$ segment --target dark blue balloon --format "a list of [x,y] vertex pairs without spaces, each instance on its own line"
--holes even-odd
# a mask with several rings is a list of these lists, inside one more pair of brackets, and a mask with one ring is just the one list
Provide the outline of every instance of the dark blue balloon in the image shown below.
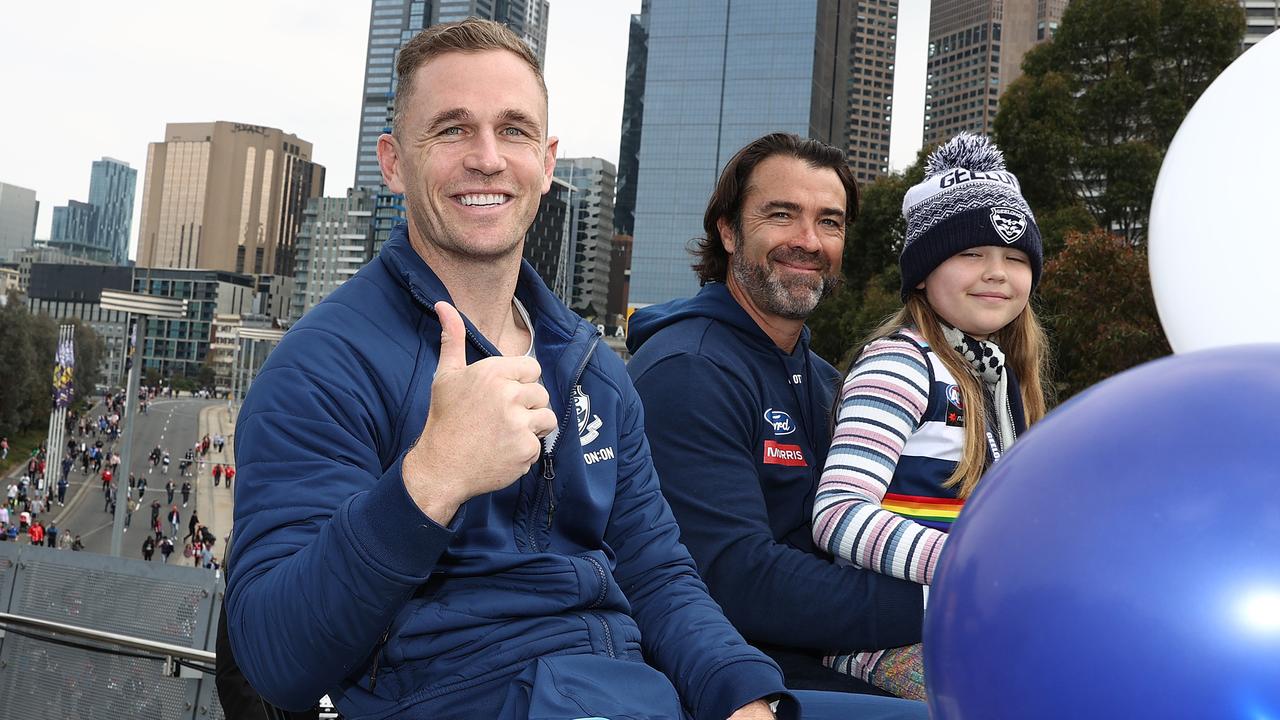
[[954,525],[931,592],[924,630],[930,713],[938,720],[1172,718],[1269,720],[1280,718],[1280,344],[1215,349],[1161,359],[1114,377],[1065,404],[1026,434],[988,473]]

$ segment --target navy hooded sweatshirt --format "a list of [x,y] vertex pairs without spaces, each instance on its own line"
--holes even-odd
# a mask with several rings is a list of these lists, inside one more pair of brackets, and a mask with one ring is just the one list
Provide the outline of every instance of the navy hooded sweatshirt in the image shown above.
[[681,535],[712,595],[746,639],[772,654],[791,678],[797,658],[817,663],[823,654],[909,645],[921,640],[922,593],[919,585],[870,571],[840,565],[813,544],[810,524],[813,501],[830,441],[830,410],[841,377],[834,368],[811,351],[807,327],[791,354],[781,351],[720,283],[710,283],[695,296],[637,310],[628,324],[628,347],[634,354],[627,368],[644,405],[647,434],[664,493],[681,528]]

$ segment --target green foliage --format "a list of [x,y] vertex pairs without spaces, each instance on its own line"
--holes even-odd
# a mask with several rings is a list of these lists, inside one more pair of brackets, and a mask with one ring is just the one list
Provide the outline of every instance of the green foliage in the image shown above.
[[[1058,215],[1071,206],[1083,206],[1098,227],[1113,228],[1131,242],[1142,242],[1159,167],[1177,129],[1197,98],[1236,56],[1245,26],[1244,10],[1233,0],[1075,0],[1066,9],[1056,39],[1026,54],[1022,77],[1004,91],[993,132],[1037,217]],[[1063,233],[1084,228],[1074,221],[1051,225],[1047,245],[1060,245]]]
[[1114,374],[1171,352],[1162,332],[1150,284],[1146,251],[1104,231],[1096,230],[1087,234],[1070,233],[1062,250],[1046,264],[1039,293],[1043,314],[1053,343],[1059,399],[1064,399]]
[[[17,294],[10,294],[8,304],[0,308],[0,347],[6,348],[1,367],[6,381],[0,384],[0,435],[14,436],[27,431],[40,433],[46,428],[52,405],[52,383],[59,322],[43,315],[31,315]],[[76,366],[74,378],[77,399],[91,397],[105,351],[103,340],[87,325],[71,319],[76,328]]]
[[95,394],[95,385],[103,381],[103,365],[107,356],[105,341],[92,327],[77,318],[62,322],[74,325],[75,351],[75,359],[76,363],[74,379],[77,398],[92,398]]
[[11,438],[29,425],[31,414],[31,396],[30,385],[36,381],[36,357],[32,339],[33,332],[29,314],[16,293],[11,293],[6,304],[0,307],[0,348],[4,348],[3,362],[5,381],[0,383],[0,435],[6,435]]

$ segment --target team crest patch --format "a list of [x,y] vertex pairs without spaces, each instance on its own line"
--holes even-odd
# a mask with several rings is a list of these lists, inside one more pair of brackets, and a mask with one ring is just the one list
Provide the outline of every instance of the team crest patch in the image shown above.
[[581,385],[576,385],[571,396],[574,403],[577,423],[581,446],[585,447],[596,439],[599,435],[599,431],[603,423],[598,415],[592,415],[590,397],[583,391]]
[[990,218],[992,224],[996,231],[1007,244],[1011,244],[1020,238],[1025,232],[1029,224],[1028,216],[1022,211],[1014,208],[998,206],[991,209]]
[[946,389],[947,405],[945,424],[951,427],[964,427],[965,413],[963,406],[962,397],[958,386],[954,384],[949,384]]

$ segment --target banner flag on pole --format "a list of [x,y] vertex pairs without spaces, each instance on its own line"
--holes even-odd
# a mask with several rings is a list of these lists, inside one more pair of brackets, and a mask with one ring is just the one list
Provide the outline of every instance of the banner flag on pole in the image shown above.
[[74,394],[74,341],[68,332],[60,341],[57,348],[55,358],[55,366],[53,374],[53,394],[55,407],[62,410],[69,406]]

